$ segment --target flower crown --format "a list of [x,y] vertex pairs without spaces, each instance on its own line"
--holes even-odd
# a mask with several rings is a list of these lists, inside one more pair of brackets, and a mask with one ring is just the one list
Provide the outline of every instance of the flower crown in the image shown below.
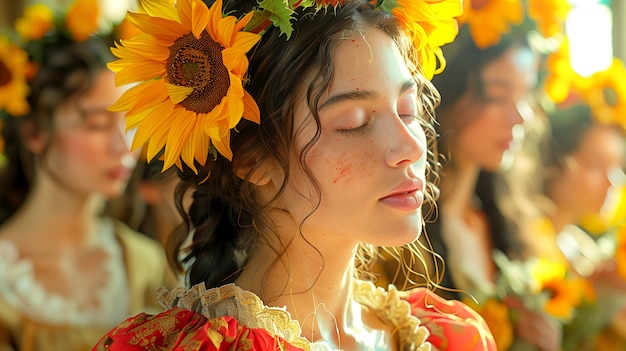
[[467,25],[471,35],[477,47],[483,49],[497,44],[503,35],[515,29],[519,29],[526,32],[534,29],[545,38],[558,37],[563,36],[565,19],[571,8],[568,0],[465,0],[463,13],[458,19],[460,25]]
[[[30,108],[27,100],[29,93],[28,81],[35,76],[38,63],[42,61],[49,47],[60,43],[85,41],[98,29],[99,9],[98,0],[77,0],[64,12],[60,11],[55,14],[51,8],[43,4],[36,4],[25,8],[23,16],[15,22],[15,38],[0,38],[0,130],[5,118],[23,116],[29,112]],[[4,142],[0,138],[0,154],[4,149]]]
[[548,95],[556,104],[565,103],[573,98],[577,98],[590,107],[594,119],[603,124],[616,124],[626,131],[626,68],[620,59],[614,58],[611,65],[606,69],[595,73],[588,77],[583,77],[572,68],[569,57],[569,48],[566,40],[558,50],[550,55],[547,62],[550,73],[546,79],[546,91]]
[[[174,165],[182,169],[184,163],[196,172],[195,161],[203,165],[211,152],[215,158],[218,153],[231,161],[230,131],[243,118],[260,124],[260,113],[256,102],[244,88],[247,78],[248,60],[246,54],[261,38],[267,27],[277,26],[288,41],[293,31],[291,23],[295,9],[312,7],[322,11],[343,4],[348,0],[261,0],[256,7],[240,18],[223,14],[222,0],[217,1],[209,8],[202,0],[178,0],[175,5],[166,0],[140,0],[145,13],[128,13],[126,19],[139,30],[140,34],[116,44],[112,51],[119,59],[109,64],[109,68],[115,72],[117,85],[139,83],[129,89],[110,109],[114,111],[126,111],[127,129],[137,128],[131,149],[147,144],[147,160],[151,160],[164,148],[164,170]],[[371,0],[372,4],[396,17],[414,42],[424,74],[429,79],[446,66],[440,46],[453,41],[458,31],[455,17],[462,13],[461,0]]]

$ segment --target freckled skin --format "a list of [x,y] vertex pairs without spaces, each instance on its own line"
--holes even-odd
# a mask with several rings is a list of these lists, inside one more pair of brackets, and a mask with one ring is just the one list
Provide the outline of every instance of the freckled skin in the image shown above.
[[[313,190],[303,172],[295,166],[292,170],[289,187],[280,206],[293,216],[296,224],[303,220],[302,232],[316,247],[350,245],[361,242],[384,246],[398,246],[415,240],[421,232],[421,209],[409,211],[396,208],[381,200],[391,194],[404,182],[411,179],[425,180],[426,138],[419,122],[417,103],[418,88],[396,45],[387,35],[376,29],[367,29],[365,36],[344,42],[337,47],[333,64],[335,74],[326,97],[347,94],[358,97],[345,99],[319,111],[321,130],[320,138],[307,154],[305,161],[321,190],[321,202],[317,205],[318,193]],[[309,117],[308,104],[297,106],[294,123],[301,126],[297,139],[301,148],[314,134],[315,128]],[[324,105],[324,96],[319,104]]]

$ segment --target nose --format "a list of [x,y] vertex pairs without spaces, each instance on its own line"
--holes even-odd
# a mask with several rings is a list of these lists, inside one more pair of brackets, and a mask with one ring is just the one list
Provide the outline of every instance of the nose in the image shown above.
[[508,120],[511,124],[511,125],[515,126],[519,124],[523,124],[524,122],[529,121],[535,117],[535,113],[534,113],[532,108],[526,99],[522,99],[512,104],[508,112]]
[[388,127],[388,133],[387,137],[389,141],[385,156],[387,164],[391,167],[398,167],[404,165],[409,165],[414,163],[421,159],[425,153],[426,147],[426,139],[424,131],[420,123],[416,119],[407,124],[396,114],[395,117]]
[[114,154],[122,154],[130,152],[130,146],[127,139],[128,139],[125,130],[125,122],[122,116],[115,125],[111,128],[111,132],[110,149]]

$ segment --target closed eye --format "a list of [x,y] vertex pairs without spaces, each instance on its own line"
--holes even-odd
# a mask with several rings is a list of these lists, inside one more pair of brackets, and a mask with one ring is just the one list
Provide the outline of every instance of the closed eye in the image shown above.
[[349,136],[354,135],[359,135],[364,134],[369,126],[369,122],[367,123],[362,125],[358,127],[352,128],[340,129],[337,131],[343,135]]

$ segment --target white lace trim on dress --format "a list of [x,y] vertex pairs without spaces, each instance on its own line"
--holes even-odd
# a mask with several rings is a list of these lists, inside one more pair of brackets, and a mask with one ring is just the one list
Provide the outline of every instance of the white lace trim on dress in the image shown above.
[[98,303],[94,308],[85,309],[80,307],[76,302],[71,299],[46,290],[35,278],[32,261],[21,257],[19,251],[12,242],[5,240],[0,240],[0,297],[6,300],[13,307],[35,321],[56,324],[101,326],[111,326],[117,324],[126,317],[130,301],[129,290],[125,268],[122,248],[116,238],[113,223],[110,219],[102,219],[98,227],[99,233],[97,245],[107,252],[107,259],[104,264],[106,273],[109,278],[106,285],[95,292]]

